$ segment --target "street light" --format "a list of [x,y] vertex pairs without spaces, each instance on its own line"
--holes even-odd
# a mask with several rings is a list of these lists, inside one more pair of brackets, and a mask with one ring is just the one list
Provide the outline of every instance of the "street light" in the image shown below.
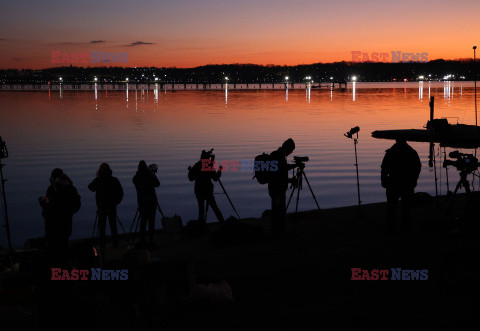
[[285,80],[288,81],[289,80],[289,76],[285,76]]
[[97,80],[97,77],[94,77],[94,81],[97,82],[98,78]]
[[351,80],[354,81],[358,80],[357,79],[357,77],[356,76],[352,76]]
[[60,76],[59,81],[62,82],[63,80],[62,76],[61,78]]
[[126,79],[126,82],[130,81],[129,80],[128,76]]
[[230,79],[227,77],[225,77],[225,80],[228,81]]

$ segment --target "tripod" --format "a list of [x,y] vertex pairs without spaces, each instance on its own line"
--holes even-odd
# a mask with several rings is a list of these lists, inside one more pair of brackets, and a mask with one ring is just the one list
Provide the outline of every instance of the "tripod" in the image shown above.
[[[353,140],[354,144],[355,159],[356,175],[357,186],[358,206],[358,218],[361,219],[361,214],[362,216],[361,209],[361,198],[360,191],[359,174],[358,153],[357,155],[358,134],[360,130],[359,126],[352,128],[349,132],[345,133],[344,136]],[[356,134],[355,138],[354,134]]]
[[[139,228],[141,218],[139,214],[139,208],[137,208],[134,218],[133,218],[131,226],[129,231],[129,235],[131,235],[134,227],[135,227],[135,232],[134,230],[130,246],[133,247],[134,247],[136,236],[136,235],[138,231],[138,226]],[[164,216],[164,214],[158,202],[157,201],[156,211],[158,208],[158,210],[163,218]]]
[[[223,191],[223,193],[227,198],[229,202],[232,207],[238,218],[239,220],[240,218],[240,216],[232,202],[223,184],[219,178],[218,181]],[[209,207],[209,206],[208,202],[206,205],[205,212],[205,220],[207,219],[207,215]]]
[[[295,214],[299,213],[298,212],[298,207],[300,196],[300,192],[303,188],[303,178],[304,178],[306,182],[314,200],[319,211],[321,212],[321,209],[319,205],[315,195],[312,189],[305,172],[304,170],[305,164],[303,163],[297,163],[298,167],[295,175],[294,178],[297,182],[292,183],[292,189],[286,208],[287,211],[291,201],[296,189],[297,193],[296,200]],[[294,234],[295,232],[296,222],[294,222]]]
[[[98,225],[98,213],[97,211],[96,215],[92,231],[92,241],[95,237],[95,230],[98,238],[99,235],[99,229],[97,225]],[[116,216],[116,220],[119,223],[124,235],[126,234],[126,232],[117,214]]]
[[444,216],[447,212],[455,196],[458,191],[462,186],[464,187],[467,194],[471,193],[470,185],[467,179],[467,175],[471,172],[466,170],[461,170],[460,173],[460,179],[456,186],[454,191],[447,203],[447,204],[444,211],[442,215]]

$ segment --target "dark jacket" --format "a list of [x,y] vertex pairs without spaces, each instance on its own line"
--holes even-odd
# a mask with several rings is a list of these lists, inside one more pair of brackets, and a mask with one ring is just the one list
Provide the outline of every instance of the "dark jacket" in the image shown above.
[[289,183],[288,175],[288,171],[293,168],[291,165],[288,165],[286,158],[280,147],[278,150],[274,151],[270,154],[271,161],[276,161],[278,165],[278,171],[272,171],[270,175],[270,181],[268,185],[268,188],[270,195],[277,193],[282,193],[286,191],[288,187],[288,181]]
[[138,170],[133,178],[133,182],[135,186],[137,193],[137,201],[140,206],[156,204],[158,202],[156,193],[155,188],[160,186],[160,182],[156,176],[153,172],[149,170],[146,164],[139,165]]
[[123,189],[118,179],[110,174],[99,173],[97,177],[88,185],[89,190],[96,193],[96,203],[98,208],[110,208],[115,207],[122,201],[124,194]]
[[195,181],[194,189],[194,193],[198,196],[203,196],[208,195],[213,193],[214,189],[214,185],[212,181],[218,181],[221,176],[221,171],[202,171],[202,161],[200,160],[191,168],[188,174],[189,181]]
[[56,179],[54,183],[48,187],[46,195],[49,201],[47,202],[40,200],[40,203],[42,207],[42,216],[44,217],[46,224],[45,223],[46,232],[62,235],[70,236],[72,231],[72,222],[73,214],[79,210],[81,205],[80,197],[71,180],[65,175]]
[[421,163],[417,152],[410,146],[406,143],[396,143],[391,148],[386,151],[381,167],[381,179],[383,187],[401,192],[407,192],[412,190],[416,187],[418,178],[421,170]]

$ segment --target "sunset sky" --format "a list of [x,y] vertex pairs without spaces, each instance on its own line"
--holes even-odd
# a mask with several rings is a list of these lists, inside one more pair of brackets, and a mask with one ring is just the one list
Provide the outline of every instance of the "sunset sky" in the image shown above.
[[408,0],[328,1],[245,0],[241,1],[223,0],[178,0],[172,1],[146,0],[142,1],[112,0],[97,1],[85,0],[40,1],[36,0],[1,1],[0,8],[0,68],[45,68],[60,65],[52,62],[52,51],[70,54],[96,51],[111,53],[128,53],[128,62],[122,66],[190,67],[208,64],[245,63],[290,65],[352,60],[351,51],[428,53],[428,60],[473,57],[472,45],[480,44],[480,0],[438,1],[433,0],[415,1]]

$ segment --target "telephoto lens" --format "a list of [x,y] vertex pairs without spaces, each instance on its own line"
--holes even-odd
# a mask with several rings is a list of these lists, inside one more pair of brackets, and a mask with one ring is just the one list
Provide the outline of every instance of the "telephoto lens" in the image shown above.
[[360,131],[360,129],[357,125],[356,127],[351,128],[350,131],[347,132],[343,135],[348,138],[352,138],[352,136]]

